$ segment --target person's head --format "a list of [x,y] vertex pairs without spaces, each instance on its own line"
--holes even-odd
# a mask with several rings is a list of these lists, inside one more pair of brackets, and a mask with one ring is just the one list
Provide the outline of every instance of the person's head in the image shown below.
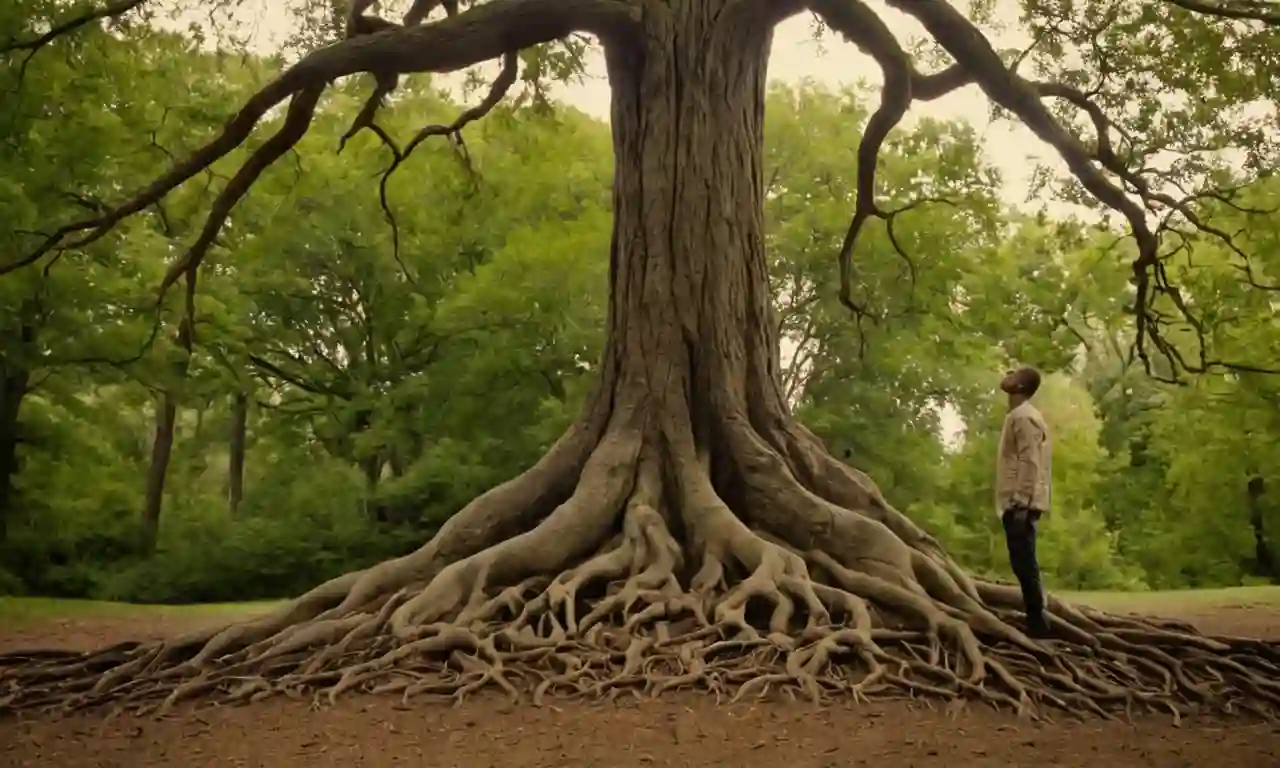
[[1038,391],[1041,381],[1040,373],[1032,367],[1022,367],[1015,370],[1008,371],[1000,383],[1000,389],[1009,396],[1011,404],[1016,404],[1031,398]]

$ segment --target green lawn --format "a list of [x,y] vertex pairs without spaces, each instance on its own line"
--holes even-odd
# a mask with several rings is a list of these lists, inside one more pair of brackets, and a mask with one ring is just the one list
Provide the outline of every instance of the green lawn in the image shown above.
[[[0,597],[0,626],[14,626],[18,624],[50,619],[135,616],[142,615],[172,617],[225,617],[229,620],[249,617],[266,611],[279,603],[273,601],[174,606],[162,606],[44,598]],[[1193,590],[1139,593],[1089,592],[1053,592],[1057,596],[1106,611],[1176,615],[1183,612],[1225,607],[1270,606],[1280,611],[1280,586],[1255,586],[1210,590]]]
[[143,605],[98,601],[19,597],[0,597],[0,626],[11,626],[34,621],[70,618],[123,617],[140,615],[172,617],[193,616],[224,616],[229,619],[247,617],[266,611],[279,603],[273,601],[169,606],[165,605]]
[[1053,592],[1068,601],[1084,604],[1104,611],[1157,614],[1175,614],[1182,611],[1193,611],[1225,607],[1262,607],[1267,606],[1280,609],[1280,586],[1251,586],[1220,589],[1208,589],[1126,593],[1122,592]]

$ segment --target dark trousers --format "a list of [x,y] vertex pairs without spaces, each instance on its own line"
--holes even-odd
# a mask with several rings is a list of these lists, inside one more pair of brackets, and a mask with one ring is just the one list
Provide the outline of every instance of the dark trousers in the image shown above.
[[1020,512],[1011,508],[1004,513],[1002,519],[1011,567],[1020,584],[1029,627],[1037,629],[1046,627],[1044,615],[1044,598],[1036,552],[1036,531],[1041,512],[1027,509]]

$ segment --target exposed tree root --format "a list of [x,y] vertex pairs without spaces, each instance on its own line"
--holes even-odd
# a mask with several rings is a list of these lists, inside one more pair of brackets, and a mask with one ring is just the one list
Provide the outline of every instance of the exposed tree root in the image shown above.
[[[741,509],[732,509],[712,483],[709,458],[676,441],[654,449],[654,442],[616,425],[596,444],[597,428],[568,439],[531,473],[478,500],[420,553],[324,584],[269,617],[159,645],[125,644],[87,654],[35,651],[0,656],[0,711],[13,713],[111,707],[163,713],[189,698],[246,703],[281,694],[329,704],[348,691],[396,693],[404,700],[462,700],[482,688],[497,688],[514,698],[651,696],[678,689],[703,689],[726,701],[777,694],[820,702],[904,696],[986,703],[1036,718],[1054,709],[1111,718],[1140,711],[1248,713],[1272,719],[1280,712],[1280,644],[1239,638],[1209,638],[1178,622],[1112,616],[1050,600],[1055,640],[1034,642],[1019,630],[1018,593],[1009,587],[970,581],[923,532],[885,504],[873,487],[824,463],[800,430],[776,439],[790,444],[786,459],[745,422],[729,424],[727,440],[740,472]],[[566,472],[577,479],[576,488],[542,519],[532,522],[515,508],[545,502]],[[515,534],[493,520],[528,524]],[[850,508],[857,492],[865,509]]]

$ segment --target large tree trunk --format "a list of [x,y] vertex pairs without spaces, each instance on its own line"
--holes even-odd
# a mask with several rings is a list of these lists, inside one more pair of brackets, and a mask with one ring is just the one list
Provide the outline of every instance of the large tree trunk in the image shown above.
[[[515,693],[521,679],[540,696],[563,692],[600,696],[625,687],[655,693],[683,685],[742,694],[778,686],[822,700],[841,693],[855,698],[887,687],[937,696],[968,696],[1026,711],[1040,704],[1093,709],[1149,704],[1179,708],[1192,699],[1212,705],[1226,694],[1280,706],[1280,692],[1257,695],[1276,650],[1256,641],[1207,642],[1187,626],[1088,614],[1051,599],[1052,623],[1063,639],[1051,653],[1018,629],[1016,590],[970,580],[928,535],[887,504],[870,480],[831,457],[816,438],[792,418],[782,395],[764,252],[762,143],[766,64],[772,22],[757,3],[725,0],[674,0],[636,15],[644,28],[629,45],[613,41],[607,51],[616,164],[608,336],[596,390],[579,421],[529,471],[475,499],[415,553],[324,583],[268,616],[178,643],[135,650],[102,677],[83,660],[55,675],[61,686],[89,685],[125,703],[167,696],[164,706],[232,680],[254,679],[227,692],[233,701],[321,685],[331,698],[351,688],[460,696],[492,683]],[[136,682],[136,672],[167,668],[181,673]],[[19,701],[38,701],[49,689],[32,687]],[[397,667],[412,667],[413,680],[395,677]],[[1212,657],[1214,650],[1234,650],[1230,662]],[[1154,638],[1162,647],[1144,651],[1141,640]]]

